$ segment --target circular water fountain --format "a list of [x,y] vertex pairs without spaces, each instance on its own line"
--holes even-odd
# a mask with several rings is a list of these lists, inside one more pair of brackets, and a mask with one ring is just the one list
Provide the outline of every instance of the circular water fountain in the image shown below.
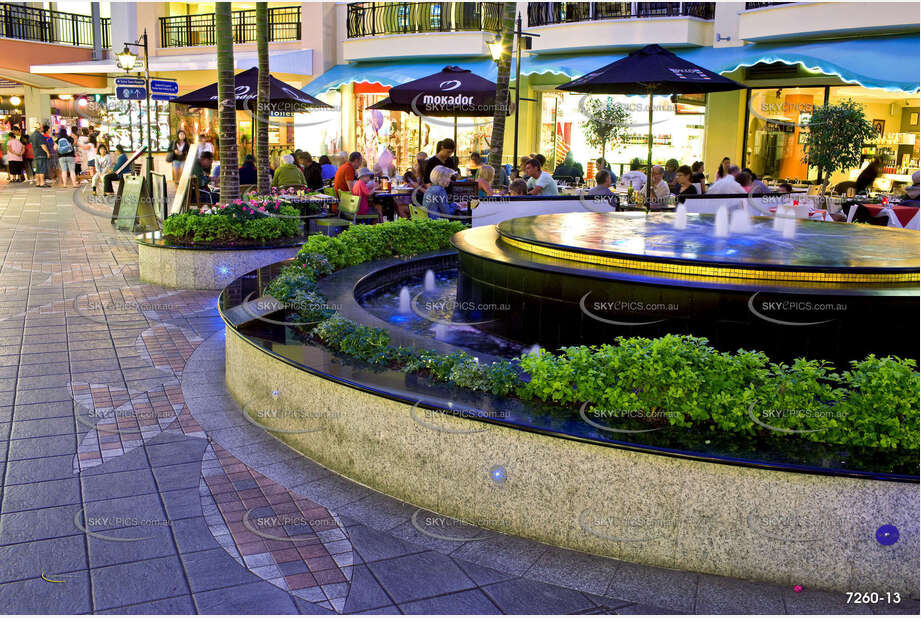
[[757,349],[780,361],[801,357],[828,360],[841,367],[870,353],[917,358],[917,319],[919,304],[919,233],[880,227],[744,216],[623,213],[568,213],[512,219],[493,227],[477,227],[458,233],[452,241],[460,254],[456,304],[508,308],[491,314],[478,328],[523,343],[538,341],[546,347],[608,342],[618,335],[656,337],[671,333],[706,337],[720,350]]

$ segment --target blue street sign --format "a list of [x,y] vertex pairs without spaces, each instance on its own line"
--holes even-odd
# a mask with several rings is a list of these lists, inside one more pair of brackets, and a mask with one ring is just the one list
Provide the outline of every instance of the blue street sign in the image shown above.
[[173,94],[178,94],[178,83],[174,80],[152,79],[150,82],[150,88],[152,93]]
[[145,79],[126,77],[116,77],[114,81],[116,86],[145,86]]
[[124,100],[144,100],[147,96],[146,88],[142,86],[118,86],[116,89],[116,93],[117,99]]
[[161,101],[170,101],[178,97],[178,94],[154,93],[153,92],[150,99]]

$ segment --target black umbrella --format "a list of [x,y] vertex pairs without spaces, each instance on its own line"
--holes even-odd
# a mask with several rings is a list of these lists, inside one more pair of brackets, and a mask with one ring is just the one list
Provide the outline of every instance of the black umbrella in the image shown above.
[[633,52],[626,57],[584,75],[556,88],[567,91],[601,94],[649,94],[649,118],[646,203],[649,204],[651,174],[653,101],[653,94],[693,94],[744,89],[743,85],[681,58],[657,45],[653,44]]
[[[388,97],[368,107],[368,109],[398,111],[415,114],[420,117],[424,116],[441,117],[455,117],[455,142],[456,140],[456,117],[493,116],[496,105],[496,83],[475,74],[472,71],[455,66],[446,66],[440,72],[390,88]],[[510,112],[509,105],[505,104],[506,116]]]
[[[315,109],[332,109],[332,107],[306,93],[275,78],[270,76],[269,96],[271,111],[288,113],[309,111]],[[235,89],[236,109],[240,110],[255,109],[258,91],[258,68],[255,67],[235,75]],[[218,109],[218,96],[217,83],[202,88],[172,100],[172,103],[183,104],[195,107]]]

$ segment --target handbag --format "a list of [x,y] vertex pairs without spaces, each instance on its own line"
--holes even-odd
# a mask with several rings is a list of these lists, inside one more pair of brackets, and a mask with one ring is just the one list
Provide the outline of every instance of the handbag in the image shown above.
[[169,152],[166,157],[166,162],[171,163],[174,161],[175,157],[175,144],[172,144]]

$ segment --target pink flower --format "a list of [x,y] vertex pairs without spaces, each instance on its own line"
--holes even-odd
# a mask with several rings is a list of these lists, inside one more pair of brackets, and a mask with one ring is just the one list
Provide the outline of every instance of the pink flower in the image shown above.
[[264,206],[260,206],[258,210],[261,212],[264,212],[265,210]]
[[801,585],[795,585],[793,588],[795,592],[800,593],[798,592],[802,592],[803,588]]
[[238,205],[242,204],[242,200],[241,199],[237,199],[232,202],[236,205]]

